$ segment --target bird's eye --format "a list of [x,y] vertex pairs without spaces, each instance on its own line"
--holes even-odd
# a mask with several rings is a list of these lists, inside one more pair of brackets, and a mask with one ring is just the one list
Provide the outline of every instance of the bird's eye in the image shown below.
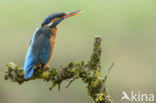
[[63,13],[60,15],[61,18],[65,16],[67,14]]

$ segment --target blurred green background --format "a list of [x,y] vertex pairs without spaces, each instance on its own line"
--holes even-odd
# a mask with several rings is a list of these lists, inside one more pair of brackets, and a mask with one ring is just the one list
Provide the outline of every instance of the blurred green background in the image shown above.
[[122,95],[123,90],[128,93],[132,90],[136,92],[140,91],[142,93],[156,93],[156,85],[155,81],[156,75],[156,26],[156,0],[76,0],[12,0],[0,0],[0,64],[0,103],[81,103],[91,103],[91,99],[87,96],[87,92],[83,83],[79,80],[75,81],[67,90],[63,87],[68,83],[64,81],[60,93],[56,88],[50,93],[48,89],[51,84],[42,82],[41,80],[30,81],[20,85],[8,81],[4,81],[3,76],[6,69],[6,64],[12,61],[19,65],[23,66],[25,55],[29,46],[30,41],[34,31],[41,23],[45,17],[53,13],[60,12],[68,12],[81,9],[86,11],[84,13],[65,20],[59,24],[59,28],[57,34],[57,40],[51,64],[54,67],[59,67],[60,65],[64,65],[70,61],[74,61],[87,60],[91,54],[93,41],[93,37],[96,35],[103,35],[103,43],[102,66],[103,74],[104,76],[112,62],[116,62],[112,70],[107,81],[107,85],[109,92],[115,103],[121,103],[120,99]]

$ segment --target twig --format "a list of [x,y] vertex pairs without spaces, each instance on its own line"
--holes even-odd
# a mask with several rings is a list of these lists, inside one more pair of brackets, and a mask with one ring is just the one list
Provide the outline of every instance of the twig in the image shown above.
[[68,88],[73,81],[77,79],[76,78],[72,78],[68,84],[67,84],[66,88]]
[[108,70],[108,71],[105,77],[104,78],[104,85],[106,81],[108,77],[108,76],[110,73],[110,72],[112,69],[114,65],[114,63],[112,63]]

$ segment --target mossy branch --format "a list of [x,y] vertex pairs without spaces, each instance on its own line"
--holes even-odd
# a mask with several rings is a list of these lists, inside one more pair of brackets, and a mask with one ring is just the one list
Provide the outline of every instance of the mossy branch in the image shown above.
[[13,63],[9,63],[7,66],[7,70],[4,76],[6,81],[10,79],[12,82],[16,82],[20,84],[21,84],[27,81],[32,80],[38,79],[42,79],[47,82],[52,82],[52,84],[49,90],[52,90],[57,84],[60,89],[60,84],[65,80],[67,80],[72,79],[66,87],[70,87],[68,86],[75,80],[80,78],[86,84],[87,84],[88,95],[92,98],[95,103],[112,103],[111,98],[109,95],[105,86],[105,82],[106,78],[102,77],[101,72],[101,64],[100,64],[102,48],[101,47],[101,43],[102,39],[99,35],[98,37],[95,37],[95,41],[93,47],[93,51],[89,60],[85,62],[85,61],[76,62],[76,63],[71,62],[64,67],[56,68],[47,68],[43,70],[42,68],[38,68],[35,70],[32,78],[27,80],[24,79],[24,74],[23,67],[17,65]]

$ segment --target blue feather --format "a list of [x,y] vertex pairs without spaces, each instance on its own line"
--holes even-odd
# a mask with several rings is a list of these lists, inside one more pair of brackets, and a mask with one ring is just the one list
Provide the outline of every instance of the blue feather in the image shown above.
[[40,27],[42,28],[38,28],[35,32],[32,39],[30,46],[27,53],[25,61],[24,66],[25,79],[31,78],[33,74],[34,70],[34,65],[37,65],[39,61],[43,67],[47,62],[49,58],[50,52],[50,44],[49,40],[52,35],[49,29],[49,28]]
[[37,58],[33,58],[35,57],[31,54],[32,49],[33,48],[29,47],[26,57],[24,65],[25,79],[31,78],[34,70],[34,65],[37,64]]

